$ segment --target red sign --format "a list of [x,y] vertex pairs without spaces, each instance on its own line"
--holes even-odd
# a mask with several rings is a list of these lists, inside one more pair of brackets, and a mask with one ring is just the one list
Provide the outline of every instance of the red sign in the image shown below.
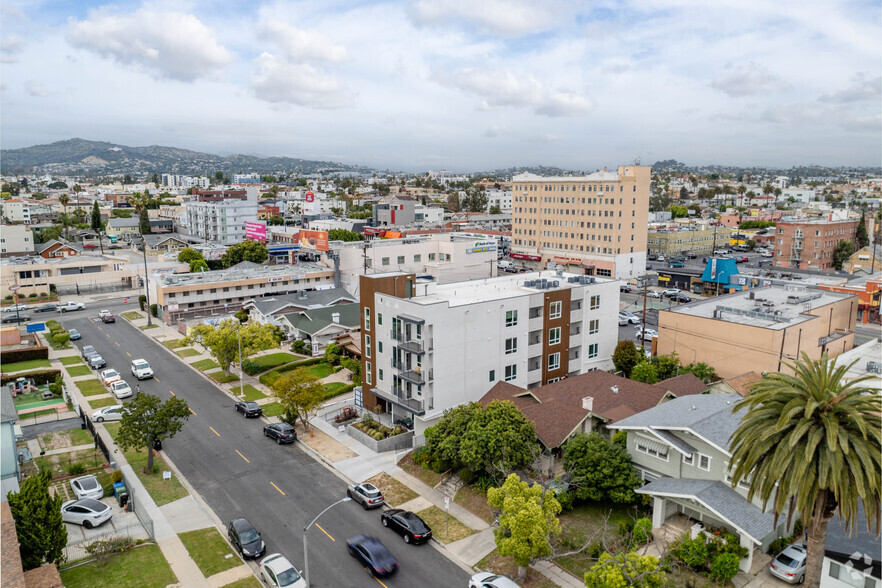
[[532,261],[541,261],[541,256],[516,253],[509,253],[509,257],[513,259],[518,259]]
[[314,193],[310,191],[309,191],[305,193],[305,198],[306,202],[314,202]]
[[378,236],[382,237],[386,233],[387,229],[370,227],[364,227],[364,234],[367,235]]

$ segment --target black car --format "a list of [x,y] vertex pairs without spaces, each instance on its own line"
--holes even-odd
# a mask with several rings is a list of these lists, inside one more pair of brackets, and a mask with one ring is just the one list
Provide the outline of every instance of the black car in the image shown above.
[[228,526],[228,538],[230,542],[239,552],[243,558],[257,558],[262,556],[266,550],[266,546],[259,533],[247,519],[243,518],[239,518],[230,522]]
[[235,410],[238,412],[242,412],[245,417],[258,417],[262,415],[262,409],[260,405],[252,401],[240,401],[235,404]]
[[101,317],[104,323],[115,323],[115,317],[112,315],[108,314]]
[[374,575],[379,577],[388,576],[395,572],[398,568],[397,561],[388,549],[376,538],[364,535],[358,535],[347,540],[348,551],[354,557],[367,569]]
[[432,531],[430,527],[418,516],[412,512],[406,511],[399,509],[392,509],[381,513],[381,521],[384,527],[386,527],[401,534],[405,543],[424,543],[431,539]]
[[48,312],[52,312],[57,311],[58,307],[54,304],[46,304],[39,307],[33,309],[33,312],[37,313]]
[[101,368],[106,367],[107,364],[103,357],[97,354],[94,354],[87,357],[87,362],[91,368],[96,370]]
[[30,321],[30,316],[25,314],[15,313],[7,313],[10,315],[2,317],[2,323],[21,323]]
[[621,285],[620,283],[620,292],[626,293],[630,293],[631,291],[631,287],[630,285],[626,283],[622,283]]
[[685,256],[689,259],[694,259],[698,256],[693,252],[690,252]]
[[286,423],[278,423],[264,426],[263,431],[265,436],[276,440],[277,444],[292,443],[298,438],[294,427]]
[[692,302],[692,300],[688,295],[681,293],[679,293],[671,297],[672,300],[679,303],[687,303]]

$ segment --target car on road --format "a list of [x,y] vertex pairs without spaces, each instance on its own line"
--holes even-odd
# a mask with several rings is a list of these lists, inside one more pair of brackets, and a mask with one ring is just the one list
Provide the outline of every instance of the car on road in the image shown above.
[[101,372],[101,379],[104,385],[109,387],[113,383],[122,379],[119,373],[114,369],[108,369]]
[[83,337],[77,329],[69,329],[68,332],[70,336],[70,340],[79,340]]
[[636,337],[638,341],[642,340],[651,339],[658,337],[657,331],[650,329],[646,329],[644,334],[643,327],[638,327],[636,331]]
[[133,396],[133,391],[129,384],[124,380],[120,379],[111,383],[110,387],[112,392],[113,396],[119,399],[127,398]]
[[4,308],[2,313],[6,313],[19,311],[28,310],[28,305],[24,304],[14,304]]
[[110,314],[109,314],[102,317],[101,316],[102,320],[105,324],[110,323],[115,323],[115,319],[114,315]]
[[107,504],[91,498],[67,501],[62,505],[61,512],[63,522],[80,525],[88,529],[99,526],[112,518],[112,508]]
[[728,255],[731,251],[727,249],[716,249],[718,250],[714,250],[713,254],[716,255]]
[[103,318],[106,316],[107,316],[111,315],[110,311],[105,309],[103,309],[98,312],[99,318]]
[[247,519],[243,518],[239,518],[231,521],[228,525],[228,538],[230,542],[239,552],[243,558],[256,558],[260,557],[265,553],[266,547],[261,535]]
[[657,261],[665,261],[666,259],[664,255],[660,255],[657,257]]
[[61,314],[69,311],[84,310],[85,308],[85,304],[81,302],[70,301],[60,306],[59,305],[58,310]]
[[275,424],[265,425],[263,429],[264,436],[274,439],[278,445],[279,444],[292,443],[297,440],[297,435],[293,426],[287,423],[277,423]]
[[638,324],[642,321],[639,317],[632,313],[627,311],[619,311],[619,317],[620,321],[623,317],[627,323],[634,324]]
[[262,409],[260,405],[252,401],[240,401],[235,403],[235,410],[242,413],[246,418],[251,417],[258,417],[262,415]]
[[88,356],[86,360],[87,363],[92,369],[97,370],[106,367],[107,364],[105,359],[100,355],[95,353]]
[[491,572],[481,572],[472,576],[469,581],[469,588],[518,588],[518,584],[506,577],[495,574]]
[[104,497],[104,489],[98,481],[97,477],[93,475],[86,475],[70,480],[70,484],[71,488],[78,500],[89,498],[99,500]]
[[670,268],[684,268],[685,266],[684,262],[680,261],[672,261],[668,264]]
[[745,256],[735,256],[734,259],[736,263],[744,263],[749,262],[749,258]]
[[391,553],[382,543],[379,539],[365,535],[357,535],[347,540],[347,545],[349,553],[354,557],[368,570],[374,575],[380,577],[388,576],[394,573],[398,568],[398,562]]
[[626,317],[624,317],[620,314],[619,313],[618,320],[618,325],[620,326],[624,326],[628,324],[628,321]]
[[383,495],[379,488],[370,483],[356,484],[350,485],[347,490],[347,496],[360,503],[365,510],[382,506],[385,503]]
[[57,310],[57,306],[54,304],[46,304],[33,309],[33,312],[37,313],[48,312],[52,312]]
[[676,295],[680,293],[681,291],[680,289],[676,288],[670,288],[672,289],[667,289],[662,292],[662,296],[666,298],[668,298]]
[[89,356],[98,354],[97,350],[91,345],[84,345],[81,350],[81,354],[84,358],[88,358]]
[[30,316],[26,314],[19,313],[15,313],[2,317],[2,323],[22,323],[30,321]]
[[90,417],[93,422],[117,421],[121,420],[122,416],[126,409],[123,405],[113,405],[100,408],[92,413]]
[[696,259],[697,255],[697,254],[693,252],[690,252],[686,254],[686,257],[689,259]]
[[661,294],[657,291],[653,290],[649,290],[646,295],[651,298],[661,298]]
[[653,261],[657,260],[657,255],[653,254],[649,254],[648,256],[648,260]]
[[806,564],[806,548],[804,544],[792,544],[786,548],[771,561],[769,571],[772,575],[791,584],[802,584],[805,578]]
[[771,252],[767,251],[764,251],[760,253],[761,256],[765,258],[769,258],[773,257],[773,254]]
[[623,281],[620,285],[620,292],[629,293],[631,292],[631,285]]
[[687,303],[692,302],[692,298],[685,294],[681,292],[675,295],[670,298],[675,302],[682,303]]
[[139,380],[154,378],[154,373],[148,362],[143,359],[134,359],[131,363],[131,373]]
[[307,588],[307,583],[301,576],[288,559],[278,553],[274,553],[264,558],[259,565],[261,579],[266,584],[272,588]]
[[399,509],[392,509],[381,513],[381,521],[382,525],[402,535],[404,542],[417,544],[426,542],[430,540],[432,535],[432,530],[419,516],[412,512]]

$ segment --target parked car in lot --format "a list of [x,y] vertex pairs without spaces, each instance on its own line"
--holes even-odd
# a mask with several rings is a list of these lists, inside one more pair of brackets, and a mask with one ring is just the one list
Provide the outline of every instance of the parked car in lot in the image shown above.
[[667,298],[672,297],[680,293],[682,291],[678,288],[670,288],[672,289],[667,289],[662,292],[662,296]]
[[308,588],[305,581],[287,558],[278,553],[274,553],[264,558],[259,565],[261,578],[265,584],[273,588]]
[[100,408],[92,413],[90,418],[94,422],[117,421],[121,420],[122,415],[126,409],[123,405],[114,405]]
[[110,387],[112,393],[117,399],[121,399],[130,397],[134,394],[129,384],[125,380],[120,379],[111,383]]
[[105,324],[110,323],[115,323],[115,319],[114,315],[110,314],[109,314],[102,317],[101,316],[102,320]]
[[293,443],[298,438],[294,427],[287,423],[277,423],[275,424],[267,425],[263,427],[264,436],[274,439],[277,444]]
[[30,321],[30,316],[26,314],[20,313],[14,313],[12,314],[8,314],[2,318],[2,323],[22,323]]
[[78,330],[76,329],[69,329],[68,332],[70,336],[70,340],[80,340],[82,337]]
[[235,403],[235,410],[242,413],[246,418],[251,417],[258,417],[262,415],[262,409],[260,405],[252,401],[241,401]]
[[59,306],[58,310],[61,314],[69,311],[84,310],[85,308],[85,304],[81,302],[69,301]]
[[388,576],[394,573],[398,568],[398,562],[391,553],[382,543],[379,539],[365,535],[358,535],[347,540],[347,545],[349,553],[354,557],[375,576],[382,577]]
[[731,251],[727,249],[716,249],[718,250],[714,250],[713,254],[716,255],[728,255]]
[[104,497],[104,489],[98,481],[96,476],[92,475],[86,475],[70,480],[70,484],[71,488],[78,500],[89,498],[99,500]]
[[8,306],[3,309],[3,313],[7,313],[19,311],[28,310],[28,305],[24,304],[14,304],[9,306]]
[[653,290],[649,290],[646,295],[651,298],[661,298],[661,294],[657,291]]
[[687,303],[692,302],[692,298],[685,294],[681,292],[671,297],[672,300],[679,303]]
[[61,510],[62,518],[63,522],[80,525],[88,529],[99,526],[112,518],[112,510],[110,506],[95,499],[88,498],[86,499],[68,501],[63,504]]
[[620,285],[620,292],[629,293],[631,292],[631,285],[623,281]]
[[154,373],[148,362],[143,359],[136,359],[131,362],[131,373],[139,380],[154,378]]
[[627,323],[634,324],[638,324],[642,321],[639,317],[632,313],[627,311],[619,311],[619,317],[620,319],[624,318]]
[[90,355],[86,360],[88,364],[92,369],[97,370],[106,367],[107,363],[101,355],[96,353]]
[[116,370],[112,369],[108,369],[101,372],[101,379],[104,385],[109,387],[113,383],[122,379],[120,375]]
[[47,312],[51,312],[56,311],[58,307],[54,304],[46,304],[33,309],[33,312],[38,313]]
[[745,256],[735,256],[734,259],[736,263],[744,263],[749,262],[749,258]]
[[469,588],[518,588],[518,585],[512,580],[504,576],[497,575],[491,572],[481,572],[472,576],[469,581]]
[[636,331],[636,337],[638,341],[642,340],[644,341],[648,339],[650,340],[659,336],[656,330],[650,329],[646,329],[644,334],[643,327],[638,327]]
[[804,544],[792,544],[786,548],[771,561],[769,570],[772,575],[791,584],[800,584],[804,582],[806,567],[806,549]]
[[381,513],[381,521],[382,525],[402,535],[404,542],[417,544],[426,542],[430,540],[432,535],[432,530],[419,516],[412,512],[399,509],[392,509]]
[[381,491],[375,485],[368,483],[349,485],[347,491],[347,495],[355,501],[360,503],[365,510],[382,506],[385,502]]
[[243,558],[257,558],[262,556],[265,552],[266,546],[259,533],[247,519],[243,518],[239,518],[231,521],[228,525],[228,537],[230,542],[239,552]]

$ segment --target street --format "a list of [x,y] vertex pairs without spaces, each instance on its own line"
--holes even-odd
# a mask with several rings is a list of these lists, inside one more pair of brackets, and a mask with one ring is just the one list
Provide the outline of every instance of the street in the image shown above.
[[[85,311],[59,316],[65,328],[77,328],[83,337],[77,346],[91,345],[134,387],[137,382],[129,371],[131,359],[146,358],[157,378],[140,382],[142,391],[167,399],[173,394],[186,400],[193,413],[179,434],[163,443],[163,450],[222,521],[245,517],[261,532],[267,545],[267,554],[281,552],[299,569],[303,568],[302,528],[329,505],[345,496],[346,483],[298,445],[279,446],[262,436],[262,419],[246,419],[234,410],[234,401],[160,345],[120,318],[115,324],[102,324],[97,318],[97,303]],[[468,574],[431,545],[405,545],[399,536],[380,526],[380,510],[365,511],[353,501],[330,508],[308,532],[310,585],[317,586],[418,586],[444,587],[467,584]],[[393,577],[380,581],[367,574],[346,550],[346,539],[360,533],[378,536],[399,561],[400,569]],[[135,305],[123,306],[120,301],[99,304],[117,314]]]

